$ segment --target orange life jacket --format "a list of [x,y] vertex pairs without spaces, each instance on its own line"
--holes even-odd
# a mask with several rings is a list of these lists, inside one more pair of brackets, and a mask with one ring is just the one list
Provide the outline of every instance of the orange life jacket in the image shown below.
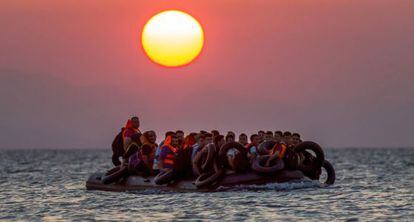
[[171,153],[166,155],[166,156],[163,160],[163,166],[165,167],[166,165],[175,166],[175,161],[176,157],[175,155],[178,151],[178,149],[172,146],[171,143],[171,136],[168,136],[165,140],[162,148],[167,147],[171,152]]
[[282,143],[279,143],[275,144],[275,145],[272,150],[271,155],[274,155],[277,151],[278,153],[278,158],[281,159],[283,158],[286,152],[287,146],[286,144]]
[[133,122],[129,119],[126,124],[125,127],[125,128],[122,133],[122,137],[123,147],[125,151],[126,151],[129,144],[124,144],[125,142],[125,135],[128,130],[131,130],[135,132],[136,133],[141,133],[139,129],[137,129],[133,128],[132,123]]

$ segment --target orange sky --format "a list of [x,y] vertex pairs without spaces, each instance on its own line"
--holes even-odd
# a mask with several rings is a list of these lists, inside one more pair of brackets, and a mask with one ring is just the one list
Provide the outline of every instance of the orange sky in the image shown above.
[[[136,114],[142,117],[143,129],[154,129],[161,133],[168,129],[196,130],[217,128],[223,131],[232,130],[249,133],[259,129],[299,131],[307,138],[328,146],[413,146],[414,114],[414,53],[414,0],[381,0],[237,1],[182,1],[112,1],[92,0],[86,1],[22,0],[0,2],[0,105],[0,148],[57,147],[61,148],[84,147],[108,147],[113,135],[129,115]],[[153,14],[166,9],[179,9],[194,15],[204,27],[206,40],[204,50],[195,62],[183,68],[169,69],[154,65],[142,51],[139,39],[143,25]]]

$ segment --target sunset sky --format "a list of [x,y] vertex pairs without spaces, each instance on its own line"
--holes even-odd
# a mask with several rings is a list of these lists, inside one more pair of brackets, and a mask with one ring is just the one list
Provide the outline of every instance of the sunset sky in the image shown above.
[[[52,0],[3,0],[0,4],[0,148],[108,148],[114,136],[131,114],[141,117],[142,130],[156,129],[160,139],[167,129],[181,129],[187,132],[201,129],[252,133],[258,130],[288,130],[301,133],[305,140],[313,140],[326,147],[406,147],[414,145],[414,0],[311,0],[297,1],[267,0],[257,1],[249,0],[145,1],[125,0],[121,1],[93,0],[60,1]],[[205,44],[201,55],[191,64],[178,68],[166,68],[155,64],[146,57],[140,42],[142,28],[152,15],[167,9],[178,9],[193,15],[205,30]]]

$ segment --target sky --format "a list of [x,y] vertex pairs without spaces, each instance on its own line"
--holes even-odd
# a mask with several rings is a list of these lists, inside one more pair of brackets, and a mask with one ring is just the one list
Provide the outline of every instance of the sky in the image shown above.
[[[41,0],[4,0],[0,5],[0,149],[29,148],[109,148],[114,136],[130,116],[137,115],[141,118],[142,130],[157,130],[160,139],[166,130],[198,131],[202,129],[251,133],[261,130],[287,130],[300,133],[304,139],[318,142],[324,147],[414,147],[414,10],[414,0],[315,0],[293,1],[271,0],[230,0],[166,1],[156,0],[138,1],[134,0],[112,1],[107,0],[69,1]],[[142,50],[140,37],[143,26],[152,15],[167,9],[178,9],[193,15],[205,30],[205,44],[201,55],[191,64],[178,68],[167,68],[153,64]]]

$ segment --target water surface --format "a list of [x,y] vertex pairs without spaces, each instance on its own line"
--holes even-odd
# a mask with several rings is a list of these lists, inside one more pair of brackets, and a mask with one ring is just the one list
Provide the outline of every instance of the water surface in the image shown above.
[[334,186],[325,187],[318,183],[308,181],[298,184],[272,184],[264,186],[249,186],[216,193],[180,193],[149,191],[119,193],[85,190],[85,181],[90,173],[111,168],[110,150],[37,150],[0,151],[0,220],[26,220],[31,221],[44,220],[48,221],[65,220],[120,220],[124,221],[161,220],[249,220],[272,221],[278,220],[289,221],[317,221],[346,220],[351,221],[382,220],[414,221],[414,149],[328,149],[325,154],[335,167],[338,179]]

